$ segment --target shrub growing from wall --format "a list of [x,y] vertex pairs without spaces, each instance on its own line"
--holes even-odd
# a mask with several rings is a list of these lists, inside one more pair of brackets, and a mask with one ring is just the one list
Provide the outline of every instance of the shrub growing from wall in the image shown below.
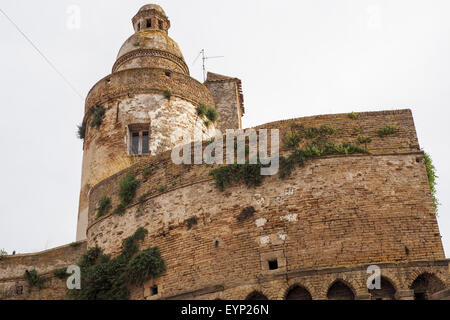
[[104,254],[101,248],[97,247],[89,249],[87,253],[79,260],[78,265],[81,270],[81,290],[70,290],[68,294],[70,298],[78,300],[126,300],[130,298],[129,286],[135,284],[141,284],[150,279],[159,277],[166,270],[164,261],[157,247],[148,249],[143,251],[139,251],[139,243],[144,240],[148,232],[145,228],[139,228],[134,235],[126,239],[123,243],[122,252],[115,258]]

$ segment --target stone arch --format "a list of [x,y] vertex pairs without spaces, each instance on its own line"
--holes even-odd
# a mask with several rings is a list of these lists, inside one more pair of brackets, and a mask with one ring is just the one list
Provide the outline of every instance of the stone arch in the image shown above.
[[395,286],[391,280],[384,276],[381,276],[381,288],[379,289],[370,289],[368,290],[372,300],[395,300],[395,295],[397,290]]
[[268,300],[267,296],[265,295],[259,291],[253,291],[247,296],[245,300]]
[[414,300],[428,300],[432,294],[445,289],[445,285],[443,281],[438,278],[434,273],[424,272],[416,277],[410,286],[410,289],[414,291]]
[[336,279],[329,287],[327,293],[327,299],[330,300],[355,300],[355,292],[351,285],[349,284],[345,281],[341,279]]
[[295,284],[288,289],[285,295],[285,300],[312,300],[312,296],[308,289],[305,287],[301,285],[297,284]]

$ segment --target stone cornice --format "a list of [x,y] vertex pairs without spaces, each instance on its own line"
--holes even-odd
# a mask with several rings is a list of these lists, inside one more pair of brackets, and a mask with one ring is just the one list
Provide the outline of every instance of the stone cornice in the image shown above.
[[214,101],[207,87],[196,80],[184,74],[163,69],[155,68],[139,68],[135,69],[128,69],[114,73],[100,80],[90,91],[87,96],[85,104],[85,114],[87,114],[90,107],[103,104],[114,99],[127,95],[147,93],[154,93],[161,94],[166,90],[171,90],[173,96],[181,98],[196,105],[201,103],[213,106],[215,105]]
[[135,58],[148,56],[157,57],[169,60],[173,62],[179,66],[183,70],[186,75],[189,75],[189,69],[187,65],[183,59],[171,53],[165,51],[154,49],[137,49],[126,54],[117,59],[112,69],[112,72],[115,73],[120,66],[125,63]]

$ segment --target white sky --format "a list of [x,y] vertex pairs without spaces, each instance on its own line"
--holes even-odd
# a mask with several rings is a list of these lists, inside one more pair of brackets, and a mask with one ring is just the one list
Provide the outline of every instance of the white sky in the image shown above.
[[[246,127],[282,119],[318,114],[408,108],[413,110],[420,146],[432,156],[439,176],[438,195],[441,202],[439,224],[447,256],[450,256],[450,203],[447,197],[450,191],[449,109],[450,103],[450,0],[395,0],[383,1],[369,0],[247,1],[227,0],[181,1],[158,1],[173,22],[169,34],[180,45],[193,76],[201,81],[201,64],[191,65],[200,50],[204,47],[209,55],[224,55],[224,59],[210,60],[208,67],[209,71],[242,78],[245,97],[246,113],[243,122]],[[84,104],[0,13],[0,149],[2,153],[0,160],[0,248],[21,253],[39,251],[74,241],[75,235],[81,170],[82,144],[76,137],[76,126],[82,119]],[[110,73],[120,46],[133,32],[130,18],[148,1],[77,0],[67,1],[2,0],[0,6],[84,96],[98,80]],[[74,4],[81,8],[81,29],[67,28],[68,7]]]

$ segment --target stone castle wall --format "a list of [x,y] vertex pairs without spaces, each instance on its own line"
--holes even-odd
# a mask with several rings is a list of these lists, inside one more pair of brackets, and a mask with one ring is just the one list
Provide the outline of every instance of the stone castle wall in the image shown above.
[[[28,254],[23,254],[5,257],[0,260],[0,299],[35,300],[41,300],[64,299],[66,294],[66,281],[55,277],[53,273],[55,269],[66,268],[70,265],[74,265],[86,251],[86,241],[84,241],[36,253]],[[26,270],[30,271],[35,269],[38,273],[45,281],[42,289],[30,287],[23,277]]]
[[[158,246],[168,269],[160,278],[149,281],[142,287],[132,288],[131,299],[245,299],[254,291],[270,299],[285,299],[292,288],[299,286],[306,289],[313,299],[328,299],[327,292],[337,283],[345,283],[357,300],[374,298],[367,289],[367,266],[379,265],[382,276],[392,284],[395,299],[412,299],[414,295],[413,285],[420,275],[434,275],[436,291],[450,286],[449,261],[445,259],[421,151],[418,144],[410,110],[362,113],[357,120],[350,119],[348,114],[319,116],[275,122],[260,128],[281,128],[281,136],[298,126],[313,127],[329,124],[339,129],[335,141],[355,141],[360,134],[374,138],[368,147],[372,153],[323,157],[308,161],[305,167],[296,169],[289,178],[282,180],[277,176],[265,178],[261,186],[252,189],[237,184],[220,193],[209,174],[213,166],[195,165],[173,165],[169,151],[141,161],[95,185],[89,195],[88,241],[77,247],[67,246],[31,255],[8,257],[0,261],[0,292],[3,299],[65,299],[65,281],[52,276],[54,270],[75,263],[88,247],[100,246],[106,253],[116,255],[122,250],[122,241],[143,226],[150,232],[140,248]],[[119,181],[131,172],[140,182],[135,199],[123,216],[111,214],[95,219],[98,202],[103,196],[110,196],[114,208],[119,202],[117,195]],[[48,279],[43,289],[29,288],[23,278],[24,271],[33,269]],[[375,132],[387,123],[396,123],[400,129],[396,134],[380,139]],[[254,207],[254,215],[243,221],[237,219],[242,209]],[[198,223],[189,228],[186,220],[196,216]],[[268,261],[277,261],[278,269],[270,270]],[[151,288],[157,285],[159,294],[152,295]],[[281,155],[287,155],[289,150],[281,148]],[[353,129],[356,125],[361,128],[356,135]]]
[[[332,156],[312,160],[303,168],[297,168],[287,180],[280,180],[278,176],[266,178],[260,187],[249,189],[243,186],[234,186],[220,193],[208,173],[212,167],[204,166],[173,165],[168,152],[133,166],[101,182],[91,190],[89,201],[88,247],[98,245],[108,253],[115,254],[120,252],[123,240],[134,233],[138,227],[145,227],[150,231],[144,246],[158,246],[167,265],[167,272],[160,278],[134,291],[133,298],[206,297],[238,298],[244,297],[257,287],[273,298],[282,296],[285,289],[302,271],[313,273],[319,270],[328,270],[328,276],[308,275],[302,282],[311,282],[315,298],[324,298],[324,288],[345,273],[357,294],[364,297],[365,284],[362,280],[365,266],[372,264],[384,264],[390,275],[398,268],[401,275],[389,277],[402,290],[408,290],[411,280],[417,272],[425,270],[439,276],[442,283],[448,283],[448,263],[445,258],[433,206],[422,153],[419,148],[411,113],[408,109],[383,112],[362,113],[357,120],[350,119],[348,114],[311,117],[278,122],[262,126],[264,128],[281,128],[281,137],[295,126],[316,127],[326,124],[332,125],[339,130],[335,141],[355,141],[359,135],[370,136],[373,140],[369,146],[371,153],[366,155]],[[109,215],[95,220],[97,201],[104,196],[110,196],[114,206],[118,204],[118,182],[128,173],[133,173],[140,182],[136,201],[128,207],[125,216]],[[398,124],[399,132],[381,139],[375,132],[388,123]],[[246,207],[253,207],[256,211],[253,217],[241,223],[236,218]],[[187,228],[186,220],[196,216],[199,222],[191,229]],[[151,297],[148,288],[157,284],[159,295]],[[277,260],[278,270],[269,270],[268,262]],[[346,272],[338,268],[358,267],[361,269]],[[143,177],[144,168],[151,168],[151,175]],[[355,133],[356,126],[361,128]]]

